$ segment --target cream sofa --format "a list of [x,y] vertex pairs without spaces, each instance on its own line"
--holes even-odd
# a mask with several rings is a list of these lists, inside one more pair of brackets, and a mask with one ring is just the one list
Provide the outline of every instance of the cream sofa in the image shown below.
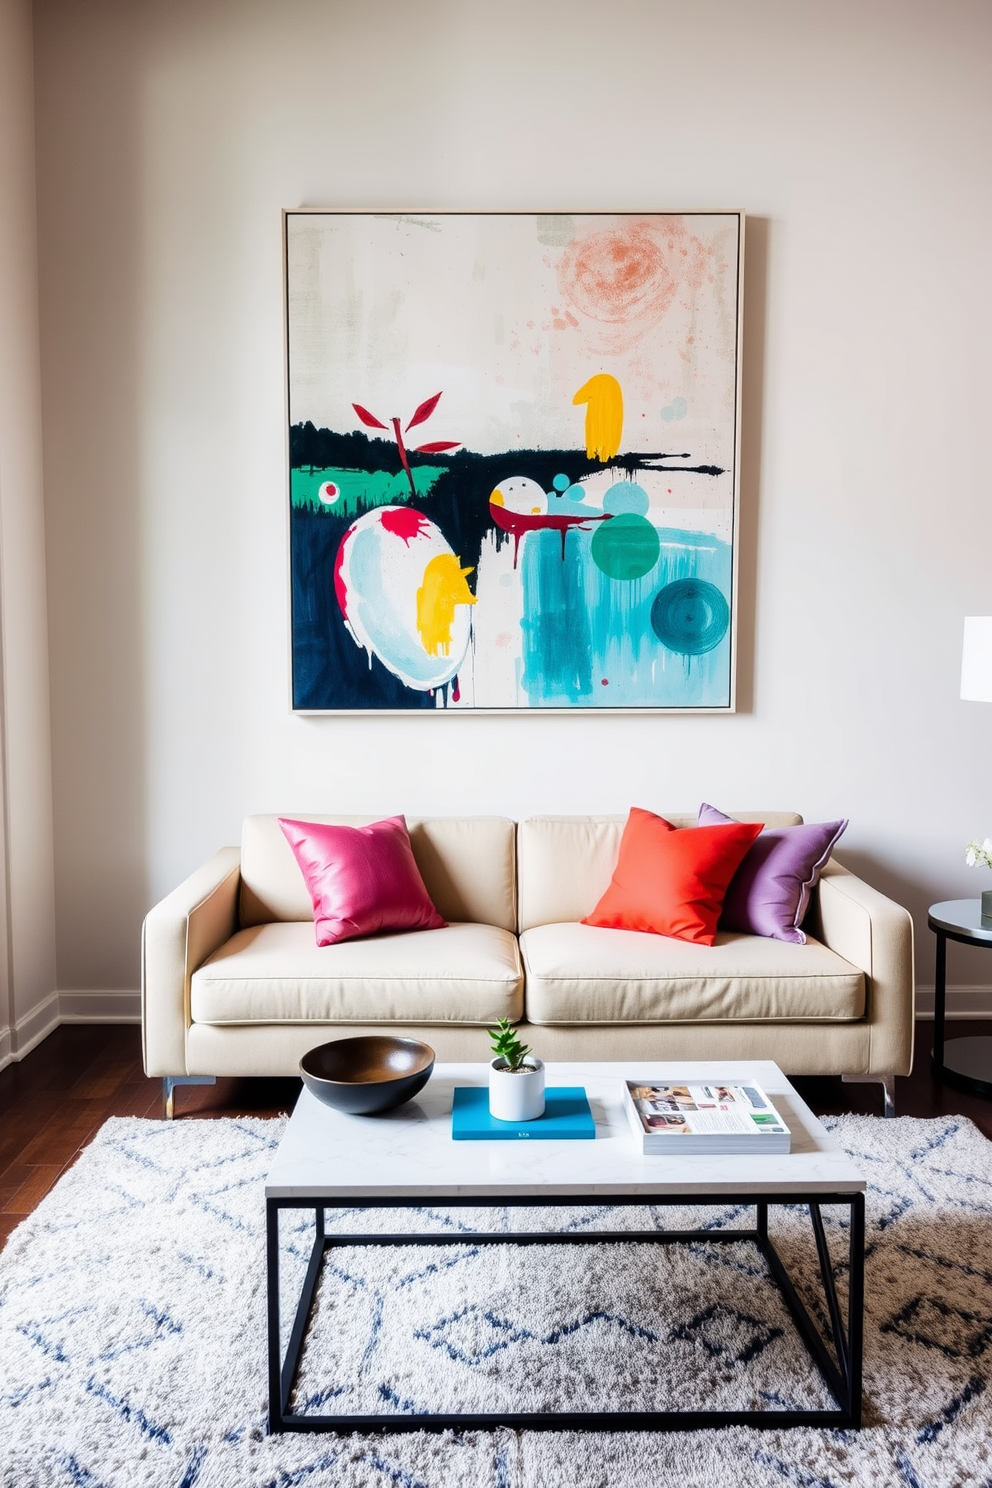
[[[218,1077],[295,1074],[303,1052],[335,1037],[384,1031],[405,1032],[428,1041],[440,1060],[487,1060],[486,1028],[502,1016],[525,1024],[525,1037],[544,1060],[772,1058],[789,1074],[826,1074],[881,1081],[891,1113],[895,1075],[910,1072],[913,1046],[912,922],[909,913],[830,859],[806,921],[806,946],[721,931],[711,948],[654,935],[581,925],[606,888],[616,862],[624,817],[446,818],[409,819],[412,846],[427,889],[449,928],[316,947],[309,894],[275,815],[245,819],[241,848],[224,848],[148,913],[142,936],[142,1019],[145,1073],[162,1078],[168,1116],[175,1086]],[[735,813],[742,820],[789,826],[802,818],[790,813]],[[293,813],[299,818],[361,825],[376,818]],[[690,826],[695,818],[664,812],[676,826]]]

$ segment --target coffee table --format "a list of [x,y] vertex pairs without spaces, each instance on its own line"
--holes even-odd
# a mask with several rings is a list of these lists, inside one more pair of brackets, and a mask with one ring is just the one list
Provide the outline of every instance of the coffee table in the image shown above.
[[[861,1423],[864,1268],[864,1178],[771,1061],[644,1062],[640,1063],[562,1063],[547,1066],[548,1085],[584,1086],[596,1120],[596,1141],[454,1142],[449,1131],[454,1087],[488,1083],[485,1064],[439,1064],[418,1098],[386,1116],[354,1117],[334,1112],[303,1090],[266,1181],[269,1431],[318,1431],[522,1429],[669,1430],[736,1424],[755,1426],[805,1425],[859,1427]],[[465,1244],[465,1231],[424,1234],[327,1234],[325,1210],[364,1208],[525,1206],[582,1204],[593,1200],[618,1205],[710,1205],[723,1199],[754,1207],[754,1228],[658,1231],[470,1233],[472,1245],[629,1243],[642,1244],[752,1242],[764,1256],[801,1339],[834,1398],[836,1409],[690,1410],[331,1415],[297,1413],[292,1396],[321,1270],[327,1253],[338,1246]],[[690,1080],[717,1083],[761,1083],[793,1133],[789,1155],[660,1157],[642,1155],[630,1130],[620,1094],[623,1079],[655,1083]],[[833,1347],[825,1344],[768,1234],[768,1209],[774,1205],[806,1206],[811,1224]],[[279,1215],[285,1208],[314,1211],[315,1236],[285,1355],[281,1344]],[[846,1206],[849,1217],[847,1314],[838,1297],[821,1212],[823,1204]]]

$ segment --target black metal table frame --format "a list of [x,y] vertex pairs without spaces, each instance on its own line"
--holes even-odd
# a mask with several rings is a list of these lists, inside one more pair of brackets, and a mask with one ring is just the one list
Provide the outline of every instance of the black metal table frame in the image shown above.
[[[992,942],[977,939],[963,929],[960,933],[940,924],[928,914],[928,927],[936,936],[935,969],[934,1027],[931,1061],[931,1071],[935,1078],[952,1088],[963,1092],[987,1096],[992,1095],[992,1083],[960,1072],[944,1064],[946,1005],[946,945],[948,940],[980,949],[992,949]],[[992,1048],[992,1037],[987,1044]]]
[[[611,1204],[664,1206],[740,1203],[756,1208],[754,1230],[693,1230],[580,1233],[330,1234],[326,1232],[325,1209],[408,1208],[419,1202],[415,1197],[308,1199],[276,1197],[267,1198],[267,1248],[269,1432],[298,1431],[323,1432],[517,1429],[522,1430],[685,1430],[727,1425],[776,1428],[785,1426],[856,1427],[861,1426],[864,1295],[865,1205],[863,1192],[840,1191],[807,1193],[610,1195]],[[540,1412],[417,1414],[310,1415],[294,1412],[291,1402],[324,1257],[329,1249],[347,1246],[499,1245],[626,1243],[730,1243],[750,1240],[764,1256],[803,1343],[836,1402],[836,1409]],[[768,1234],[768,1206],[808,1206],[835,1353],[830,1352]],[[315,1236],[286,1352],[282,1357],[279,1285],[279,1214],[284,1209],[309,1209],[315,1213]],[[849,1212],[847,1325],[842,1317],[820,1206],[846,1206]],[[435,1207],[513,1207],[588,1204],[589,1193],[534,1196],[437,1196]]]

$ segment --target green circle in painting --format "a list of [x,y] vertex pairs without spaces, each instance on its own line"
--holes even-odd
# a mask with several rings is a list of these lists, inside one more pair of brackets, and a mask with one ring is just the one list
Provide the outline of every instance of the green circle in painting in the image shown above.
[[654,525],[642,515],[626,512],[612,517],[598,525],[591,544],[592,557],[598,568],[610,578],[623,581],[635,580],[648,574],[657,562],[660,551],[660,541]]

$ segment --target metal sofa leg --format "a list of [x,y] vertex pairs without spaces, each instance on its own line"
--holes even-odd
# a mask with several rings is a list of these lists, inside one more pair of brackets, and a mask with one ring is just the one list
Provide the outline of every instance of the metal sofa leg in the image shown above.
[[886,1075],[849,1075],[845,1074],[841,1077],[844,1083],[880,1083],[883,1088],[883,1117],[894,1117],[896,1113],[895,1106],[895,1076],[890,1074]]
[[174,1091],[177,1086],[186,1085],[212,1085],[216,1083],[216,1077],[210,1076],[177,1076],[173,1077],[163,1077],[162,1082],[163,1108],[163,1120],[174,1120]]

